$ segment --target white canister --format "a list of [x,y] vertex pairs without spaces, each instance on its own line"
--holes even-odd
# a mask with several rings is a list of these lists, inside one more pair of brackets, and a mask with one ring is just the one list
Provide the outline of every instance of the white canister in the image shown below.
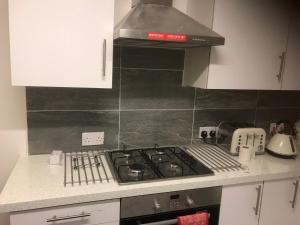
[[239,162],[243,165],[248,165],[253,157],[254,157],[253,155],[253,151],[254,151],[253,147],[249,145],[243,145],[245,146],[241,146],[239,154]]

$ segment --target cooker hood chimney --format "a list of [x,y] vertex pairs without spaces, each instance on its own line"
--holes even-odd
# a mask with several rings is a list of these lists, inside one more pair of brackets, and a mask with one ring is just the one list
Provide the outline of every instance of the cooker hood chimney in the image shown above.
[[114,34],[114,43],[118,45],[127,46],[132,46],[170,48],[190,48],[208,46],[224,45],[225,39],[207,27],[198,23],[198,22],[176,9],[172,7],[172,0],[132,0],[132,8],[125,18],[115,27]]

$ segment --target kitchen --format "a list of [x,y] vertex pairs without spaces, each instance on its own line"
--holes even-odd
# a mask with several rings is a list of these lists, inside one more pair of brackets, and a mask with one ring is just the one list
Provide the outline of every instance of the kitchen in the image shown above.
[[[99,214],[94,218],[106,217],[103,221],[93,222],[94,214],[91,221],[74,219],[74,224],[119,224],[119,199],[191,190],[200,190],[224,186],[221,197],[218,189],[212,189],[221,200],[220,224],[269,224],[268,208],[273,205],[272,216],[282,223],[275,215],[287,213],[291,221],[284,220],[286,224],[295,224],[295,213],[299,204],[290,210],[296,182],[300,176],[298,160],[280,159],[267,153],[255,157],[247,170],[232,172],[215,172],[214,176],[183,178],[134,184],[119,184],[109,165],[105,166],[107,174],[103,173],[104,179],[86,185],[83,173],[81,186],[77,183],[64,185],[64,166],[48,166],[48,155],[54,150],[74,151],[117,150],[127,151],[131,149],[164,146],[185,146],[201,142],[200,127],[217,127],[220,121],[253,123],[269,132],[270,124],[283,119],[294,123],[299,120],[299,102],[300,92],[297,59],[299,55],[299,33],[297,24],[290,23],[291,12],[286,13],[286,3],[266,1],[262,4],[248,0],[212,1],[172,1],[175,7],[225,37],[225,45],[213,47],[187,49],[130,47],[119,44],[112,45],[113,24],[123,19],[131,7],[131,1],[98,1],[94,3],[81,5],[82,1],[74,2],[74,11],[81,15],[73,14],[68,1],[60,5],[33,0],[22,3],[22,7],[18,7],[17,1],[10,0],[10,18],[19,29],[11,30],[10,42],[19,47],[10,49],[12,67],[9,63],[8,14],[8,2],[1,0],[1,49],[5,49],[0,58],[8,78],[1,78],[1,102],[3,106],[3,133],[0,137],[5,147],[1,151],[1,183],[3,187],[19,155],[31,155],[20,159],[0,197],[0,212],[11,212],[15,224],[34,224],[37,217],[42,218],[37,224],[55,224],[59,222],[46,223],[44,219],[74,215],[87,216],[91,207],[106,207],[117,212],[106,216]],[[82,132],[104,132],[103,139],[104,145],[94,146],[82,146]],[[35,35],[42,40],[32,40],[26,29],[36,29],[35,25],[43,31]],[[109,30],[109,38],[104,41],[100,38],[104,30],[93,29],[92,25]],[[282,190],[289,190],[287,194],[268,203],[272,196],[268,189],[274,190],[273,196],[279,196]],[[42,17],[45,23],[53,22],[56,26],[45,25],[33,22]],[[26,87],[26,97],[24,87],[11,87],[9,70],[11,66],[13,84]],[[107,62],[97,62],[99,52],[106,55]],[[22,13],[31,15],[26,28]],[[82,204],[87,208],[84,214],[75,207]],[[280,208],[274,206],[278,202],[284,202],[285,198],[290,199]],[[58,26],[62,21],[66,22],[61,26],[71,29],[63,32]],[[242,218],[231,217],[233,208]],[[91,51],[90,44],[97,43],[97,51]],[[172,204],[177,202],[176,195],[172,195]],[[64,50],[64,55],[57,55],[60,49]],[[76,31],[77,37],[67,36]],[[2,224],[8,225],[7,215]],[[75,45],[85,39],[83,46]],[[55,35],[59,29],[63,36]],[[57,10],[54,18],[52,8]],[[11,12],[15,10],[22,10],[15,14]],[[14,104],[8,104],[9,97]],[[54,45],[53,39],[60,42]],[[86,25],[92,21],[91,27]],[[97,35],[96,41],[92,35]]]

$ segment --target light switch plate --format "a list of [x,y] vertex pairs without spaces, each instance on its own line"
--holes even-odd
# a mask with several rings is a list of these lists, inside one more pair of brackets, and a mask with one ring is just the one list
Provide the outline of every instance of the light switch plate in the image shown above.
[[84,132],[86,133],[82,133],[82,146],[86,146],[103,145],[104,143],[104,132]]

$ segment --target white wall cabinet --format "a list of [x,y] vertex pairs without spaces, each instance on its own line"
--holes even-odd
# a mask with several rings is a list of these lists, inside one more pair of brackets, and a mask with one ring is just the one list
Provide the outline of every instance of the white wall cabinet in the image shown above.
[[262,225],[296,225],[298,217],[300,200],[298,193],[297,186],[299,186],[299,180],[295,179],[287,179],[289,180],[269,181],[264,183],[264,190],[262,200],[260,223]]
[[223,187],[220,214],[219,225],[258,225],[259,215],[259,210],[262,192],[263,183],[253,183],[251,184]]
[[281,60],[280,56],[286,51],[286,46],[288,35],[289,20],[288,7],[286,1],[256,0],[215,0],[215,8],[213,25],[213,29],[224,36],[226,41],[225,46],[215,47],[212,48],[209,70],[209,74],[207,88],[214,89],[280,89],[281,84],[277,76],[280,72]]
[[114,1],[98,0],[26,0],[22,1],[16,0],[9,0],[10,47],[11,49],[11,64],[12,84],[19,86],[39,86],[72,87],[103,88],[112,88],[112,83],[113,38],[114,16]]
[[224,187],[222,193],[222,197],[220,213],[219,225],[283,225],[300,225],[299,221],[300,207],[299,180],[298,177],[293,179],[287,179],[283,180],[269,181],[262,183],[256,183]]
[[120,200],[112,200],[98,203],[82,204],[72,206],[68,206],[58,207],[47,209],[35,210],[23,212],[19,212],[15,213],[10,216],[11,225],[46,225],[53,224],[68,225],[72,224],[81,225],[94,225],[98,224],[107,225],[119,225],[120,215]]
[[[258,89],[269,90],[292,89],[300,89],[300,78],[296,75],[300,69],[296,62],[299,55],[299,43],[297,42],[299,33],[299,21],[294,26],[294,30],[291,32],[286,62],[286,70],[284,70],[284,61],[281,56],[287,51],[287,45],[289,34],[290,12],[289,13],[290,6],[288,1],[256,0],[215,0],[213,9],[207,7],[206,19],[188,14],[199,22],[211,27],[214,31],[225,37],[225,45],[211,48],[210,58],[206,48],[189,50],[185,60],[184,80],[183,85],[210,89]],[[205,5],[206,0],[201,0],[200,2]],[[194,4],[194,12],[198,6]]]
[[282,90],[300,90],[300,67],[299,63],[300,53],[300,15],[299,10],[300,12],[300,4],[299,1],[297,6],[294,10],[291,21],[289,35],[287,50],[285,62],[285,66],[283,75],[282,80]]

